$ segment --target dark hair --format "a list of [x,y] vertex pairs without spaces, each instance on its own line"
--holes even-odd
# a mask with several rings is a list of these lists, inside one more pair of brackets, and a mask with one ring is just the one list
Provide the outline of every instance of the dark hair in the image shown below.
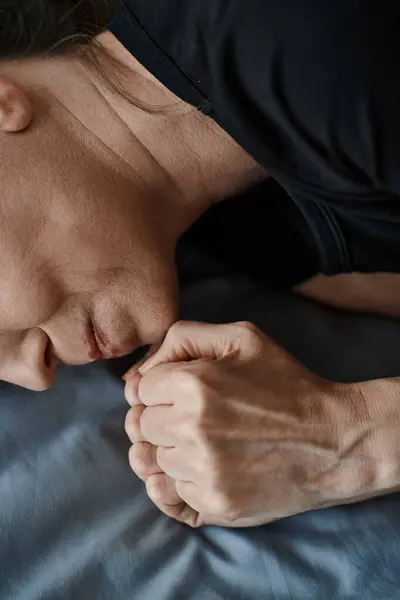
[[0,60],[6,58],[26,58],[39,55],[48,56],[54,54],[61,54],[89,44],[97,34],[106,28],[109,18],[113,0],[0,0]]

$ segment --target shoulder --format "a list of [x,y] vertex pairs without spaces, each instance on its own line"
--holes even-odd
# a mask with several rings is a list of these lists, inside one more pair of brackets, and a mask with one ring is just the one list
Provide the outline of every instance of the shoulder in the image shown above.
[[268,149],[273,153],[272,159],[282,167],[323,186],[329,181],[352,181],[356,185],[393,188],[399,184],[392,180],[396,171],[391,161],[397,162],[400,144],[400,3],[392,0],[245,0],[218,1],[220,19],[219,26],[215,8],[209,25],[208,60],[214,79],[214,87],[225,104],[233,101],[232,96],[236,96],[234,111],[236,115],[251,111],[256,130],[265,132],[271,142]]
[[341,187],[351,181],[357,186],[393,187],[392,177],[397,173],[397,149],[400,143],[400,2],[394,0],[234,0],[124,0],[124,4],[145,29],[156,46],[168,56],[213,105],[217,120],[268,169],[274,162],[281,170],[322,186],[333,185],[339,180]]

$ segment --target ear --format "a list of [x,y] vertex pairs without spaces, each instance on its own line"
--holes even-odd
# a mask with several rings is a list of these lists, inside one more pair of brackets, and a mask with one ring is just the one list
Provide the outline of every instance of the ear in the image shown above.
[[0,77],[0,131],[7,132],[20,132],[27,128],[31,123],[33,116],[33,108],[31,102],[25,92],[16,84],[4,77]]

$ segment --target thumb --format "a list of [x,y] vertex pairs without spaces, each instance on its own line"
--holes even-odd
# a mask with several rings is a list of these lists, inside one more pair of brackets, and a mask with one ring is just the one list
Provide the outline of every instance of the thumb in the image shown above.
[[143,375],[148,371],[161,364],[168,363],[185,362],[200,359],[207,359],[216,360],[241,353],[248,348],[249,326],[245,324],[238,324],[218,325],[205,323],[181,321],[172,326],[168,332],[163,343],[156,353],[151,356],[144,364],[140,365],[139,372]]
[[149,359],[158,352],[162,344],[163,343],[158,343],[151,345],[144,357],[133,365],[121,378],[126,382],[130,381],[136,377],[136,375],[140,374],[140,370],[142,366],[146,364]]

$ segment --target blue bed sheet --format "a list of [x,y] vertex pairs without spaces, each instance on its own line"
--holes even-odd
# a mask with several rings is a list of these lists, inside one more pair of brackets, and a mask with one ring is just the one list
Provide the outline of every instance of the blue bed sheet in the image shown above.
[[[0,384],[0,600],[393,600],[400,598],[400,500],[398,494],[356,505],[304,514],[263,527],[245,530],[203,529],[194,531],[162,516],[146,497],[142,484],[131,472],[127,464],[128,443],[122,427],[127,409],[119,376],[127,363],[121,362],[62,369],[55,388],[45,394],[36,394],[5,384]],[[400,370],[400,325],[394,322],[332,312],[285,294],[273,292],[245,280],[218,277],[186,286],[182,294],[182,317],[217,321],[246,318],[254,321],[313,369],[333,378],[347,380],[399,374]]]

